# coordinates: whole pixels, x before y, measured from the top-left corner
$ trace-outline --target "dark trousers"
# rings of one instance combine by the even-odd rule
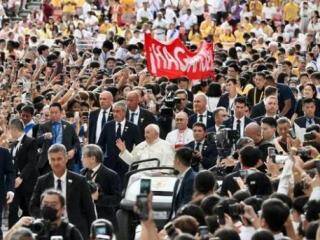
[[[3,238],[2,225],[2,218],[3,206],[4,202],[0,201],[0,240],[4,239]]]
[[[22,211],[22,216],[30,216],[29,211],[29,206],[30,200],[32,193],[32,191],[30,191],[26,190],[23,186],[21,186],[17,189],[16,190],[15,195],[12,203],[11,203],[9,207],[9,211],[8,224],[10,229],[20,218],[18,215],[19,207]]]

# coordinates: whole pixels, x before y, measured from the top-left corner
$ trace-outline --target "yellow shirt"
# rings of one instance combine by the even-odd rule
[[[123,8],[123,12],[126,13],[134,13],[135,11],[135,0],[121,0],[120,3]]]
[[[105,34],[114,26],[110,23],[102,23],[99,28],[99,32],[103,34]]]
[[[191,30],[188,35],[189,42],[190,40],[191,42],[191,43],[196,45],[199,46],[202,40],[201,34],[199,33],[193,33],[193,31]]]
[[[214,42],[220,42],[220,35],[221,35],[223,31],[222,31],[221,27],[217,26],[214,33]]]
[[[74,14],[75,14],[76,10],[76,5],[77,5],[75,1],[73,0],[64,0],[63,3],[64,4],[63,9],[63,13]]]
[[[78,8],[82,7],[85,2],[85,0],[77,0],[76,3]]]
[[[294,55],[288,55],[286,60],[290,61],[293,65],[294,66],[298,66],[299,61],[298,60],[296,56]]]
[[[283,11],[284,20],[287,21],[296,21],[298,19],[299,15],[299,7],[296,3],[290,2],[289,2],[284,6]]]
[[[271,37],[273,33],[273,29],[268,25],[266,25],[266,26],[262,28],[263,32],[269,37]]]
[[[246,43],[245,42],[244,37],[243,39],[244,32],[240,31],[241,30],[236,30],[234,33],[236,40],[236,42],[238,42],[242,44]]]
[[[243,26],[246,32],[250,32],[253,28],[253,25],[249,22],[245,23],[242,23]]]
[[[51,0],[51,4],[54,6],[52,7],[59,8],[61,7],[61,0]]]
[[[223,42],[228,42],[233,43],[235,42],[235,38],[233,34],[232,33],[229,35],[227,35],[224,33],[220,35],[220,41]]]
[[[261,2],[260,1],[256,1],[254,0],[250,2],[249,7],[250,11],[252,11],[254,16],[261,16],[262,14],[262,10],[263,6]]]
[[[200,27],[200,31],[203,37],[204,38],[205,38],[209,35],[214,35],[215,25],[214,27],[214,22],[212,21],[208,21],[204,20],[206,21],[201,22]]]

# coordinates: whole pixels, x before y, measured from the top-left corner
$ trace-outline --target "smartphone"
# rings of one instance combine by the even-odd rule
[[[63,236],[52,236],[51,235],[50,240],[63,240]]]
[[[276,157],[276,151],[274,147],[268,147],[268,157],[273,161],[271,162],[275,163]]]
[[[145,194],[141,195],[137,195],[136,204],[138,211],[138,215],[140,220],[146,220],[148,219],[149,211],[148,206],[148,202],[147,195],[143,195]]]
[[[147,196],[150,192],[151,188],[151,179],[141,179],[140,182],[140,192],[141,196],[143,194]]]
[[[199,226],[198,230],[199,228],[200,239],[203,240],[209,240],[210,236],[209,235],[209,231],[207,226]]]

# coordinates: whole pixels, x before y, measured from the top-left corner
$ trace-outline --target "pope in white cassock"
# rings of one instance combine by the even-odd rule
[[[125,162],[129,165],[134,162],[147,159],[156,158],[160,160],[160,166],[164,166],[173,167],[173,162],[175,153],[173,148],[168,142],[164,140],[159,138],[160,130],[157,124],[150,124],[145,127],[145,139],[146,140],[135,146],[131,153],[126,149],[125,143],[120,139],[116,140],[116,145],[120,151],[119,157]],[[156,165],[152,162],[148,163],[141,163],[138,168],[154,167]]]

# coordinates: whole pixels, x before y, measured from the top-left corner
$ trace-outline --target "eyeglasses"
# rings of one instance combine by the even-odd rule
[[[184,121],[186,119],[180,118],[176,118],[175,120],[176,122],[180,121]]]

